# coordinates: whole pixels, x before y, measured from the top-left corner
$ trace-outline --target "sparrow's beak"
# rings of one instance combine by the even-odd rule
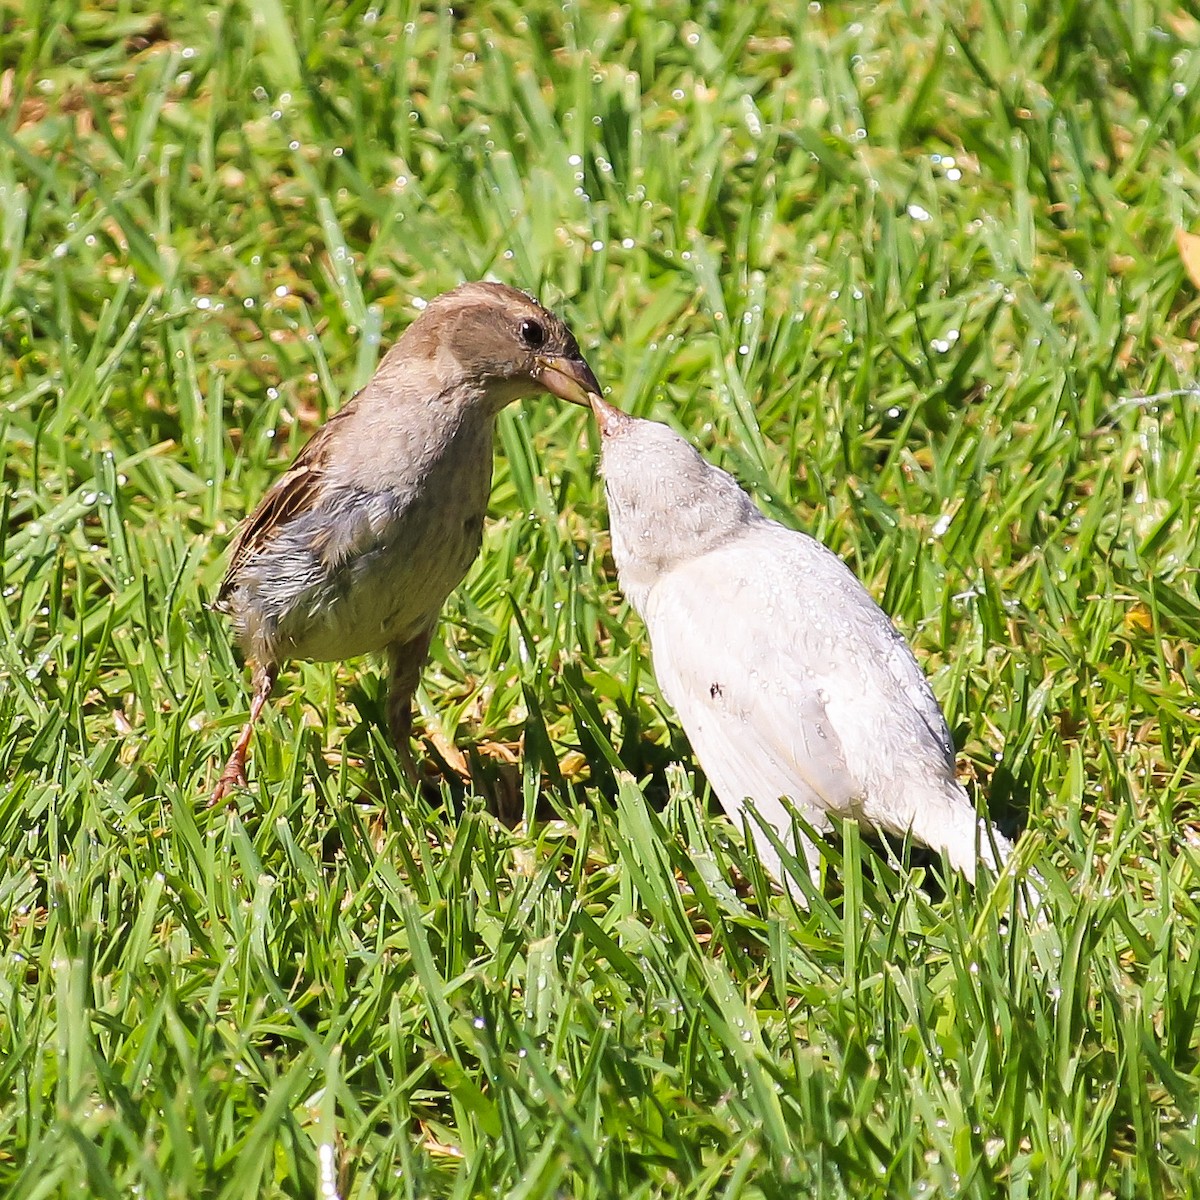
[[[548,355],[538,357],[537,362],[539,369],[538,380],[544,389],[556,397],[585,407],[589,405],[591,395],[599,396],[601,388],[592,371],[582,359]]]
[[[596,418],[602,438],[609,438],[621,432],[633,424],[634,418],[613,406],[608,404],[596,393],[589,397],[591,407]]]

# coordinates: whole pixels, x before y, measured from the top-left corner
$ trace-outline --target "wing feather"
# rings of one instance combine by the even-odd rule
[[[747,796],[782,833],[788,826],[779,798],[786,795],[817,829],[828,827],[826,812],[903,832],[921,810],[956,809],[961,792],[954,780],[953,745],[937,702],[905,641],[846,566],[816,540],[765,521],[732,542],[667,573],[652,587],[644,611],[660,687],[677,711],[700,762],[727,811],[739,812]]]
[[[292,520],[313,509],[318,502],[327,474],[326,464],[330,441],[339,422],[353,409],[352,401],[327,420],[301,449],[290,468],[268,490],[255,508],[239,527],[230,548],[228,566],[216,599],[216,606],[224,609],[246,563]]]

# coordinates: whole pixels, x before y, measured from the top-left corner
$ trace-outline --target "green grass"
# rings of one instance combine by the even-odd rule
[[[486,5],[169,4],[161,21],[125,1],[0,0],[0,421],[3,456],[0,717],[0,1193],[7,1196],[678,1197],[1162,1197],[1200,1194],[1200,599],[1200,395],[1137,398],[1194,387],[1200,305],[1172,244],[1175,228],[1200,228],[1200,22],[1185,5],[1022,3]],[[830,882],[806,913],[770,888],[738,832],[713,814],[684,740],[655,688],[644,632],[616,589],[592,431],[579,411],[536,399],[504,414],[486,551],[449,604],[419,698],[421,724],[466,752],[476,784],[439,800],[412,794],[385,739],[376,664],[290,666],[254,744],[250,790],[232,811],[203,802],[249,701],[224,623],[208,610],[231,529],[321,419],[360,386],[422,298],[484,273],[533,289],[566,317],[620,405],[673,423],[752,488],[767,510],[814,532],[846,558],[911,638],[945,707],[976,793],[1046,880],[1048,925],[1029,927],[1006,884],[972,891],[928,861],[899,870],[849,828],[829,843]]]

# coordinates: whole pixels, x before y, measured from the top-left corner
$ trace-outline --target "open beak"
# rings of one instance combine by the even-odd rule
[[[589,406],[591,395],[600,396],[601,388],[592,371],[582,359],[548,355],[538,357],[537,362],[539,369],[538,380],[545,390],[558,398],[583,406]]]
[[[634,419],[627,414],[604,401],[597,393],[590,397],[590,404],[597,421],[602,437],[607,438],[619,433],[633,424]]]

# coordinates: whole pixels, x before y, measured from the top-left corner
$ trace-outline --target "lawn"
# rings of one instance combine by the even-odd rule
[[[0,1194],[6,1197],[1170,1197],[1200,1194],[1200,533],[1199,301],[1175,236],[1200,227],[1200,22],[1193,7],[1140,0],[832,3],[391,3],[260,0],[206,4],[0,0],[0,590]],[[671,423],[745,484],[768,513],[817,535],[847,560],[910,639],[950,720],[964,781],[1044,880],[1046,922],[1030,923],[1007,877],[972,889],[935,859],[843,829],[827,842],[828,878],[807,912],[777,890],[714,804],[654,680],[645,634],[617,587],[587,414],[541,397],[503,413],[485,552],[447,606],[418,700],[426,759],[445,771],[414,792],[387,741],[379,663],[289,664],[253,745],[249,787],[227,808],[205,800],[249,704],[248,679],[212,600],[234,526],[328,413],[352,395],[425,298],[482,275],[530,288],[567,319],[615,404]]]

